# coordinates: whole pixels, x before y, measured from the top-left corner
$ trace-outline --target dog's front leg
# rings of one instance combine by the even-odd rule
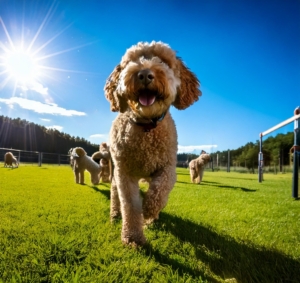
[[[79,172],[79,182],[80,184],[84,184],[84,175],[85,169],[81,170]]]
[[[190,170],[190,178],[192,183],[194,183],[194,174],[195,174],[192,170],[191,168]]]
[[[73,171],[74,169],[75,182],[78,183],[79,183],[79,176],[80,172],[78,168],[77,167],[74,167]]]
[[[110,194],[111,198],[110,207],[110,216],[112,221],[116,218],[120,216],[121,216],[120,203],[119,197],[115,180],[113,177],[112,180]]]
[[[163,169],[154,174],[148,190],[145,196],[143,206],[143,213],[145,221],[148,224],[152,223],[154,220],[159,218],[159,213],[166,205],[168,200],[168,196],[174,185],[176,181],[176,174],[175,167],[170,166]]]
[[[142,201],[140,196],[140,192],[138,184],[138,179],[132,178],[121,172],[115,168],[115,176],[114,176],[118,192],[120,203],[122,218],[122,230],[121,239],[124,244],[143,245],[146,241],[145,237],[143,233],[143,224]]]

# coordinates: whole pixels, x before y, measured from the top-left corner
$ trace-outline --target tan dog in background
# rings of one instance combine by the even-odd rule
[[[189,166],[191,181],[192,183],[196,183],[200,184],[201,183],[203,178],[205,165],[210,161],[210,155],[206,153],[202,153],[199,157],[189,162]]]
[[[17,159],[11,152],[7,152],[6,154],[5,152],[4,159],[4,167],[10,167],[14,168],[13,164],[15,164],[15,167],[18,167],[19,165],[19,163]]]

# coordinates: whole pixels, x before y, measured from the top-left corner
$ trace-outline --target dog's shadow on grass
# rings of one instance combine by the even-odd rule
[[[234,278],[239,282],[257,282],[261,283],[278,282],[300,282],[300,261],[292,258],[276,250],[272,250],[249,243],[238,242],[234,239],[228,236],[219,234],[208,228],[187,220],[161,211],[159,220],[154,224],[153,228],[163,230],[172,234],[184,243],[189,243],[193,246],[196,258],[205,265],[210,267],[211,271],[222,278]],[[155,257],[156,260],[162,264],[166,264],[170,265],[182,275],[187,273],[195,279],[201,277],[211,282],[219,282],[219,281],[206,275],[202,271],[186,266],[182,263],[168,257],[168,254],[162,254],[158,249],[152,248],[150,242],[146,248],[146,252]]]
[[[237,186],[231,186],[216,182],[207,181],[203,181],[199,184],[194,184],[189,182],[177,181],[177,183],[186,184],[188,184],[193,185],[199,187],[197,186],[202,186],[204,185],[216,187],[220,188],[231,189],[237,190],[237,189],[241,190],[245,192],[254,192],[258,191],[255,189],[251,189],[243,187]]]
[[[239,186],[233,186],[227,185],[220,183],[218,184],[214,182],[209,182],[203,181],[202,183],[206,185],[210,186],[210,183],[213,183],[212,186],[220,188],[228,189],[241,190],[245,192],[255,192],[258,190],[254,189],[251,189]]]
[[[239,189],[245,192],[254,192],[258,191],[255,189],[251,189],[243,187],[238,186],[234,186],[226,185],[221,183],[211,182],[204,181],[202,182],[205,186],[206,185],[210,186],[212,183],[212,186],[220,188],[231,189]]]
[[[225,177],[225,176],[222,178],[234,179],[243,180],[252,181],[256,181],[256,179],[252,178],[247,178],[233,177],[229,176]]]
[[[190,173],[177,173],[177,176],[190,176]]]
[[[110,199],[110,184],[102,183],[100,184],[105,187],[106,187],[106,189],[102,189],[94,185],[95,186],[88,186],[97,192],[99,192],[105,196],[109,201]]]

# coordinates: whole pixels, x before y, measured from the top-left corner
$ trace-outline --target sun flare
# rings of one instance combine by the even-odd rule
[[[79,45],[74,45],[69,48],[55,51],[53,42],[67,30],[74,23],[71,23],[53,33],[47,40],[47,30],[42,30],[48,25],[56,10],[58,5],[58,1],[53,1],[47,13],[35,33],[28,23],[26,25],[25,16],[22,20],[22,25],[15,21],[13,26],[18,26],[17,33],[8,30],[1,15],[0,18],[0,91],[5,88],[11,88],[13,92],[14,97],[20,88],[27,95],[34,95],[36,92],[46,97],[50,96],[48,89],[49,81],[60,81],[60,78],[57,76],[58,72],[71,73],[86,73],[79,71],[56,67],[62,62],[56,57],[73,50],[77,50],[85,46],[92,44],[93,42],[86,43]],[[48,46],[51,51],[53,52],[48,52]]]
[[[10,76],[14,78],[17,82],[27,83],[31,83],[35,81],[38,77],[39,75],[39,71],[40,71],[36,60],[33,55],[28,52],[21,50],[17,50],[13,51],[9,51],[6,55],[4,59],[4,65],[9,75]]]

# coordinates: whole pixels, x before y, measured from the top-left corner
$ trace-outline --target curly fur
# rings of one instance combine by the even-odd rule
[[[203,178],[205,165],[210,161],[210,155],[206,153],[203,153],[197,158],[189,162],[189,166],[191,181],[192,183],[196,183],[200,184],[201,183]]]
[[[84,184],[84,171],[86,170],[90,173],[91,177],[91,182],[95,185],[99,184],[101,168],[101,166],[95,162],[94,161],[91,157],[87,156],[87,154],[84,149],[80,147],[77,147],[71,150],[71,159],[70,163],[73,169],[74,174],[76,183]]]
[[[168,196],[176,181],[177,134],[174,122],[169,111],[171,104],[179,109],[183,109],[193,104],[201,94],[199,87],[199,82],[195,75],[186,67],[180,58],[176,57],[176,53],[166,44],[154,41],[150,43],[141,42],[128,49],[108,79],[104,88],[106,97],[110,102],[111,110],[120,112],[113,123],[110,133],[110,150],[114,166],[114,175],[111,187],[111,219],[122,215],[122,230],[121,237],[123,244],[142,245],[146,241],[143,231],[143,223],[150,223],[159,217],[159,213],[167,203]],[[138,182],[143,178],[149,181],[149,187],[143,199],[141,199]]]
[[[102,178],[102,182],[110,183],[111,182],[112,174],[112,164],[111,157],[109,149],[109,146],[104,142],[102,143],[101,143],[99,147],[99,151],[95,152],[91,157],[95,162],[100,164],[102,168],[100,175],[100,181]]]
[[[6,154],[5,152],[4,159],[4,167],[13,167],[11,168],[15,167],[13,165],[14,163],[16,168],[17,167],[19,166],[19,163],[17,159],[11,152],[7,152]]]

